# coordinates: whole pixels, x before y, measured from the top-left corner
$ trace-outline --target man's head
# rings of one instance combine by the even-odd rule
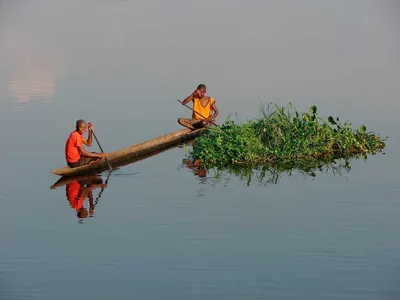
[[[82,207],[77,213],[77,217],[81,219],[87,218],[88,216],[88,212],[86,208],[84,207]]]
[[[81,119],[76,121],[76,131],[80,133],[81,135],[85,133],[86,131],[86,122],[83,120]]]
[[[198,97],[201,98],[205,96],[206,92],[206,85],[202,84],[198,85],[197,89],[198,93]]]

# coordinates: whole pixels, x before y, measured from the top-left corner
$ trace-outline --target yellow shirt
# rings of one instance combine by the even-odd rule
[[[194,111],[192,115],[192,119],[201,120],[207,118],[208,118],[211,116],[212,108],[212,104],[216,101],[211,97],[209,97],[209,100],[206,106],[202,106],[202,105],[199,98],[194,98],[193,101],[193,109]]]

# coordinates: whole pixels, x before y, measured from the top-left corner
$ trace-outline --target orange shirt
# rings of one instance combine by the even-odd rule
[[[77,212],[82,208],[85,198],[83,197],[79,197],[79,195],[81,187],[80,183],[76,180],[69,183],[66,186],[66,190],[67,198],[70,204],[71,208],[75,209]]]
[[[77,162],[80,158],[81,154],[79,148],[77,148],[83,144],[82,140],[83,138],[81,134],[80,135],[77,131],[73,131],[70,135],[66,143],[65,148],[65,153],[66,161],[72,163]]]
[[[202,106],[202,105],[199,98],[194,98],[193,101],[193,109],[194,111],[192,115],[192,119],[203,120],[201,119],[207,118],[211,116],[212,108],[212,104],[216,101],[211,97],[209,97],[209,100],[206,106]]]

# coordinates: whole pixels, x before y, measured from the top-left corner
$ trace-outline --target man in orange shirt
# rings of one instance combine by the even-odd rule
[[[185,127],[192,129],[200,128],[204,127],[209,126],[210,122],[214,122],[219,112],[215,104],[215,100],[211,97],[205,95],[206,93],[206,87],[204,84],[200,84],[195,91],[186,98],[182,103],[183,106],[191,101],[193,102],[193,109],[194,111],[191,119],[182,118],[178,119],[178,123]]]
[[[90,152],[85,149],[83,145],[91,146],[92,142],[92,133],[93,125],[89,122],[87,126],[85,120],[78,120],[76,123],[76,130],[71,133],[66,143],[65,148],[65,155],[68,166],[72,168],[81,166],[89,164],[94,161],[105,158],[107,154],[103,153],[98,153]],[[86,126],[89,130],[88,139],[86,140],[83,135],[86,131]]]

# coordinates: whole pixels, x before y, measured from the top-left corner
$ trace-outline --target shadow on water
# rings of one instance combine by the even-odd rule
[[[108,185],[109,177],[110,179],[111,172],[109,172],[105,181],[104,182],[102,177],[98,175],[63,178],[56,182],[51,188],[52,189],[60,188],[65,186],[66,197],[69,203],[70,208],[74,209],[79,223],[83,223],[83,220],[89,217],[93,217],[95,212],[95,208],[99,202],[105,189]],[[94,190],[100,189],[95,199],[94,197]],[[88,200],[86,206],[85,203],[86,199]]]
[[[75,210],[80,223],[83,223],[84,219],[94,216],[94,209],[98,203],[107,185],[111,175],[113,176],[130,176],[138,174],[138,172],[130,173],[125,173],[120,171],[121,167],[131,164],[156,155],[177,147],[181,147],[182,143],[177,145],[169,146],[163,149],[155,151],[147,155],[143,155],[139,157],[133,156],[126,156],[128,158],[112,165],[113,169],[112,171],[108,171],[106,167],[102,169],[97,169],[92,172],[88,172],[78,176],[62,176],[49,188],[53,190],[58,188],[65,187],[67,199],[71,207]],[[102,188],[95,200],[93,194],[93,190],[100,188]],[[104,184],[101,176],[103,172],[107,172],[107,176]],[[89,205],[89,212],[84,204],[86,199],[88,199]]]
[[[151,152],[151,153],[139,156],[135,155],[127,155],[125,159],[112,164],[113,171],[107,171],[107,178],[104,183],[101,174],[107,170],[108,166],[103,168],[97,169],[92,172],[87,172],[79,176],[64,176],[59,179],[49,188],[53,190],[58,188],[65,187],[67,199],[71,208],[75,210],[80,223],[83,223],[83,220],[94,215],[94,210],[100,199],[105,188],[107,187],[110,176],[130,176],[138,174],[138,172],[130,173],[125,173],[120,171],[120,167],[160,154],[173,148],[182,147],[182,143],[178,143],[180,144],[168,146],[162,149]],[[101,190],[96,198],[93,197],[93,190],[101,188]],[[88,205],[84,205],[86,199],[88,199]],[[88,212],[87,206],[90,208]]]
[[[183,159],[182,166],[188,168],[198,178],[200,183],[219,184],[227,185],[232,176],[238,178],[245,183],[246,187],[252,184],[262,185],[266,186],[270,184],[279,184],[281,177],[301,176],[305,178],[309,177],[313,179],[318,175],[329,174],[346,178],[345,176],[351,169],[351,160],[356,158],[351,159],[338,159],[327,161],[315,161],[304,164],[299,163],[297,164],[264,165],[240,167],[231,167],[207,169],[196,161],[192,161],[188,159]]]

